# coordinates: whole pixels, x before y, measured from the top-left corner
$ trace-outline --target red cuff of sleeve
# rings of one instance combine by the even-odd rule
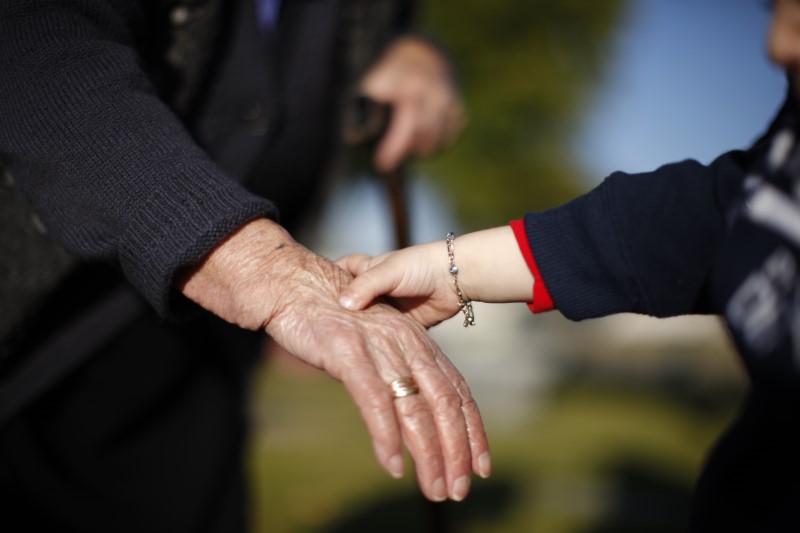
[[[555,305],[549,292],[543,281],[539,270],[534,258],[525,229],[523,219],[510,221],[510,225],[513,231],[523,256],[534,278],[534,282],[532,294],[532,302],[528,305],[530,310],[534,313],[539,313],[555,309]]]

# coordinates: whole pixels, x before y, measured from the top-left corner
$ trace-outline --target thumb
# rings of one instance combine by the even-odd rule
[[[385,172],[394,170],[413,152],[415,140],[415,134],[418,124],[419,118],[415,112],[413,102],[399,101],[394,103],[391,119],[386,132],[375,149],[374,162],[378,169]]]
[[[370,269],[364,270],[341,292],[339,300],[340,305],[345,308],[351,310],[361,310],[365,308],[377,298],[385,294],[389,294],[397,288],[397,282],[391,274],[391,270],[387,270],[383,262]]]
[[[351,254],[338,259],[335,263],[336,265],[346,271],[353,276],[358,276],[369,268],[372,257],[366,254]]]

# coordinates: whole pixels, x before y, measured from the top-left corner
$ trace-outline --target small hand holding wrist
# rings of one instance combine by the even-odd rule
[[[452,278],[449,272],[445,241],[436,241],[371,258],[364,255],[353,255],[342,258],[337,263],[356,277],[342,293],[339,301],[345,308],[355,310],[364,309],[385,294],[390,303],[426,327],[430,327],[459,313],[458,297],[453,288]]]
[[[449,269],[448,247],[444,240],[402,249],[372,258],[361,255],[347,256],[338,263],[357,278],[342,293],[341,304],[349,309],[362,309],[381,296],[388,295],[392,304],[427,327],[453,316],[459,311],[458,296]],[[455,263],[458,267],[458,285],[465,301],[500,302],[525,302],[530,300],[533,277],[521,254],[511,228],[499,227],[466,234],[453,241]]]

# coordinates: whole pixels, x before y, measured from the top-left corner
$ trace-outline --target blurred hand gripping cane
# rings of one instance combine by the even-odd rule
[[[352,104],[353,108],[344,129],[344,140],[351,145],[360,145],[374,148],[385,133],[391,119],[392,109],[390,105],[378,102],[364,95],[354,97]],[[373,167],[373,171],[385,188],[390,207],[392,211],[395,247],[402,248],[410,245],[410,228],[406,187],[407,176],[406,161],[393,170],[385,172],[380,171]]]

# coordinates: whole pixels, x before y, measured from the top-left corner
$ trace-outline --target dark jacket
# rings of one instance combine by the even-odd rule
[[[795,503],[800,496],[800,364],[800,186],[800,148],[797,143],[800,122],[793,105],[788,101],[767,134],[747,151],[726,153],[707,166],[691,161],[667,165],[647,174],[614,173],[586,196],[548,212],[527,214],[525,220],[527,235],[543,279],[559,311],[576,321],[627,311],[661,317],[698,313],[716,313],[724,318],[752,385],[738,418],[710,455],[696,492],[692,531],[793,531],[799,529]]]
[[[0,4],[0,158],[6,177],[0,201],[13,206],[14,220],[0,228],[0,315],[3,361],[0,370],[0,402],[16,392],[5,394],[33,354],[58,337],[58,352],[33,367],[53,369],[52,361],[80,360],[139,313],[153,310],[163,316],[182,315],[187,302],[170,287],[177,270],[200,260],[220,239],[254,216],[270,217],[290,227],[312,205],[334,145],[338,115],[335,111],[343,81],[356,78],[342,68],[363,69],[368,60],[353,60],[353,47],[370,47],[372,58],[396,30],[407,10],[404,2],[368,2],[349,0],[284,0],[279,26],[270,32],[257,28],[253,2],[210,0],[83,0],[77,3],[54,0],[19,0]],[[369,18],[375,29],[363,32]],[[27,371],[42,380],[43,371]]]

